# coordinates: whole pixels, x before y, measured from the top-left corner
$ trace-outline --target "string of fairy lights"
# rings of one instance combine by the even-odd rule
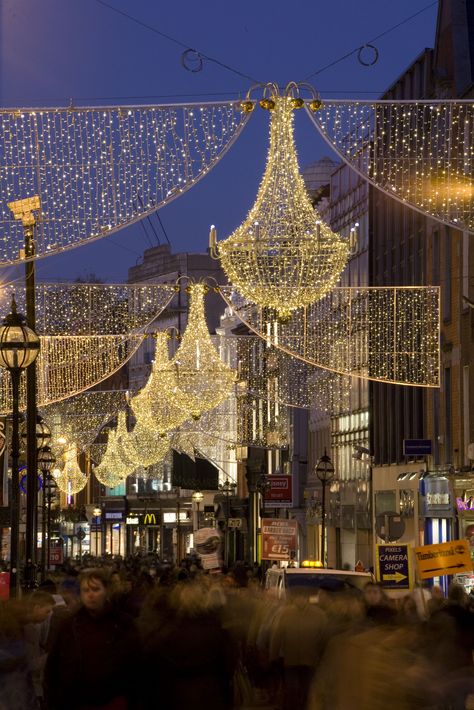
[[[376,186],[390,196],[453,227],[474,231],[473,191],[474,151],[473,135],[474,129],[474,104],[472,100],[412,101],[350,101],[329,99],[325,101],[316,113],[307,106],[307,114],[320,133],[345,162]]]
[[[176,292],[176,286],[172,284],[135,283],[131,284],[75,283],[50,283],[42,282],[35,285],[35,306],[36,318],[35,329],[40,335],[55,336],[66,336],[128,335],[144,329],[157,318],[169,304]],[[0,286],[0,312],[8,314],[13,294],[20,312],[25,312],[25,286],[15,283]]]
[[[314,407],[333,414],[349,410],[351,378],[321,369],[291,355],[258,336],[226,334],[219,336],[219,350],[225,352],[228,358],[231,352],[237,360],[238,392],[258,399],[269,400],[283,405],[308,409]]]
[[[153,212],[185,192],[212,169],[232,144],[248,121],[249,115],[241,111],[238,102],[218,102],[203,104],[82,108],[0,109],[0,194],[9,198],[39,195],[43,212],[36,231],[35,258],[51,255],[111,234],[130,223]],[[20,263],[24,239],[21,225],[12,218],[5,201],[0,203],[0,264]]]
[[[69,398],[98,385],[119,370],[134,355],[145,340],[146,334],[132,334],[128,336],[120,335],[80,336],[41,336],[40,341],[40,351],[37,361],[37,404],[41,407]],[[11,411],[12,403],[11,379],[6,371],[0,369],[0,413],[6,414]],[[21,411],[26,405],[26,381],[22,374],[20,382],[19,406]]]
[[[274,312],[245,301],[228,286],[218,289],[224,300],[237,316],[254,332],[274,347],[308,364],[340,374],[396,384],[429,387],[439,387],[440,369],[439,361],[440,303],[439,287],[336,287],[323,299],[306,308],[297,310],[291,318],[281,321]]]

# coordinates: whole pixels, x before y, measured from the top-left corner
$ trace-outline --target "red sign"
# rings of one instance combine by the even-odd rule
[[[297,536],[298,524],[296,520],[262,519],[262,559],[273,560],[291,560],[295,555],[297,547]]]
[[[10,583],[10,572],[2,572],[0,575],[0,601],[5,601],[9,599]]]
[[[58,545],[50,548],[49,555],[49,566],[55,565],[59,565],[63,564],[64,559],[63,554],[63,547]]]
[[[270,483],[270,488],[266,492],[264,498],[266,508],[267,507],[292,507],[292,476],[288,475],[269,475],[266,480]]]

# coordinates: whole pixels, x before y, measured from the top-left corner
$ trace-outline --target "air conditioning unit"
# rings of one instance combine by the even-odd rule
[[[470,460],[474,460],[474,442],[470,442],[472,443],[469,443],[467,449],[468,449],[467,453],[468,457]]]

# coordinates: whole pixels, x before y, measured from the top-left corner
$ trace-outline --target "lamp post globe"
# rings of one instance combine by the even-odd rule
[[[38,452],[44,447],[49,446],[52,436],[50,427],[46,423],[40,415],[37,415],[35,429],[36,447]],[[27,439],[27,429],[26,422],[23,422],[20,428],[20,435],[23,448],[26,449]]]
[[[56,458],[53,453],[50,447],[46,445],[39,448],[37,458],[38,468],[44,475],[48,475],[52,470],[56,462]]]
[[[203,500],[204,496],[204,495],[201,491],[197,490],[192,493],[192,500],[196,505],[196,529],[198,530],[200,526],[200,505]]]
[[[12,490],[10,510],[11,515],[10,562],[10,592],[12,597],[17,596],[18,580],[20,507],[19,502],[19,461],[20,449],[19,426],[19,390],[21,371],[33,364],[39,354],[40,344],[39,338],[35,331],[28,327],[25,316],[19,313],[13,296],[11,307],[11,312],[4,319],[0,327],[0,367],[9,371],[11,377],[12,395],[12,439],[11,450]],[[36,492],[36,470],[31,472],[28,480],[32,481]],[[31,484],[27,489],[31,496]]]
[[[315,472],[322,485],[322,500],[321,523],[321,561],[324,567],[327,567],[326,552],[326,485],[334,478],[335,470],[332,462],[325,449],[323,456],[318,461],[315,467]]]

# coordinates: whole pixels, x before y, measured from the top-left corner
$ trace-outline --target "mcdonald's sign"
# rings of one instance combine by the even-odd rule
[[[142,525],[154,526],[158,524],[157,516],[154,512],[150,512],[150,513],[143,514],[142,519]]]

